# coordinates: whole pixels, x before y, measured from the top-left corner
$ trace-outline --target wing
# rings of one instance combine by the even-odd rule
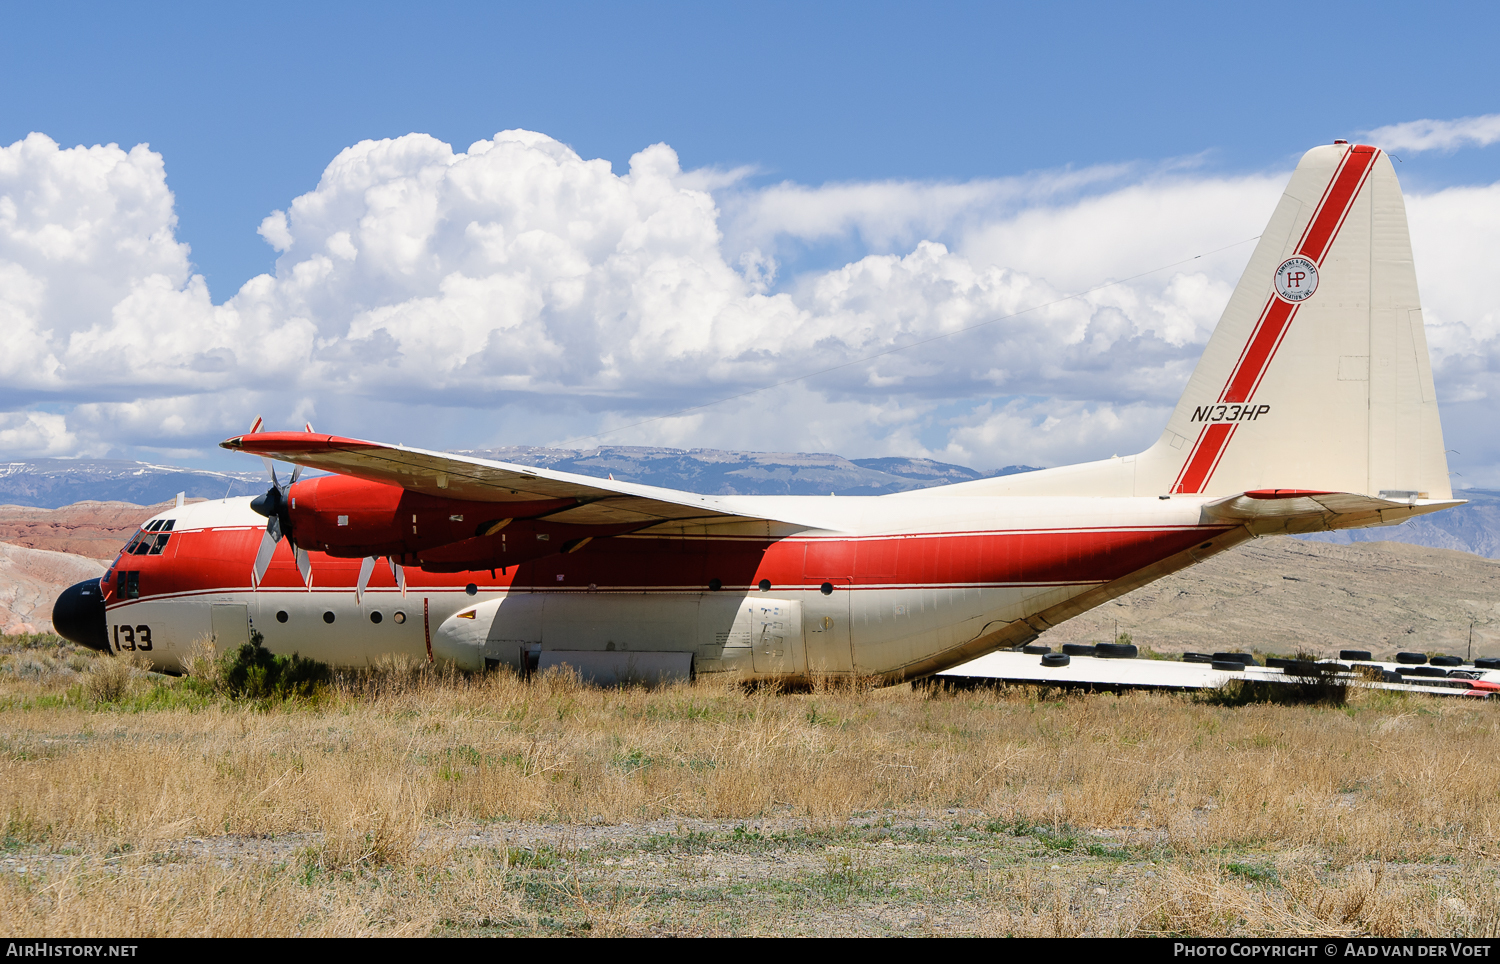
[[[1202,511],[1205,522],[1229,522],[1249,525],[1257,535],[1396,525],[1416,516],[1463,504],[1464,500],[1432,500],[1421,498],[1421,493],[1384,493],[1379,497],[1351,493],[1290,489],[1268,489],[1250,491],[1204,504]]]
[[[439,497],[493,503],[574,500],[577,504],[546,515],[549,523],[647,528],[781,522],[734,508],[734,498],[707,496],[633,483],[606,480],[531,467],[348,438],[302,432],[263,432],[234,437],[219,444],[226,449],[246,452]]]

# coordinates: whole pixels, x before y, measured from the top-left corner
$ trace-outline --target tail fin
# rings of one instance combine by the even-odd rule
[[[945,490],[954,494],[1005,495],[1144,496],[1176,493],[1221,496],[1262,489],[1294,489],[1384,497],[1405,502],[1452,499],[1402,195],[1390,160],[1376,147],[1338,143],[1310,150],[1302,157],[1161,438],[1139,455],[953,485]]]
[[[1399,493],[1399,498],[1448,499],[1451,493],[1402,195],[1390,159],[1373,146],[1339,144],[1311,149],[1302,157],[1161,439],[1137,461],[1135,491],[1219,495],[1264,488],[1290,488],[1366,494]]]
[[[950,486],[955,495],[1228,495],[1260,489],[1299,489],[1437,502],[1453,498],[1422,318],[1404,202],[1391,160],[1378,148],[1339,143],[1307,151],[1298,165],[1163,435],[1142,454]]]
[[[1140,457],[1135,489],[1219,495],[1253,489],[1308,489],[1376,495],[1393,491],[1403,498],[1446,499],[1452,495],[1412,258],[1412,245],[1395,168],[1380,148],[1335,143],[1304,154],[1161,439]]]

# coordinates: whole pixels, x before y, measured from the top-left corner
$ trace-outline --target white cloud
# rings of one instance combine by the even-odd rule
[[[1500,140],[1500,113],[1448,120],[1424,119],[1380,127],[1365,133],[1362,139],[1387,151],[1415,153],[1426,151],[1452,152],[1464,147],[1473,146],[1485,147]]]
[[[0,451],[11,457],[54,457],[87,454],[79,452],[80,439],[68,429],[66,418],[59,413],[33,412],[0,413]]]
[[[241,430],[259,412],[275,427],[311,419],[323,430],[439,447],[551,443],[630,425],[607,442],[841,452],[848,455],[927,454],[980,466],[1065,463],[1137,449],[1157,434],[1251,250],[1249,244],[1051,305],[1063,295],[1248,238],[1262,229],[1285,175],[1202,176],[1180,167],[1104,167],[960,184],[886,183],[748,188],[746,171],[684,171],[667,145],[644,148],[621,175],[541,134],[508,130],[459,152],[426,134],[355,144],[331,161],[315,188],[264,219],[259,233],[280,252],[275,267],[217,305],[179,241],[162,158],[143,147],[60,148],[41,134],[0,150],[0,414],[0,452],[192,449]],[[1500,186],[1449,190],[1409,199],[1441,391],[1481,401],[1499,390],[1500,340],[1488,267],[1500,242]],[[849,262],[787,278],[776,258],[789,245],[833,242],[861,253]],[[818,371],[819,375],[713,408],[634,425],[644,419]],[[63,400],[64,416],[33,412],[42,399]],[[861,358],[925,340],[931,343],[862,363]]]

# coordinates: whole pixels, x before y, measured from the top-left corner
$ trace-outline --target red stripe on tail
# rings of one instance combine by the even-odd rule
[[[1345,221],[1355,199],[1364,185],[1380,152],[1372,147],[1357,144],[1344,154],[1296,249],[1298,254],[1320,264]],[[1218,398],[1219,403],[1245,403],[1252,398],[1290,328],[1298,307],[1272,293],[1236,365]],[[1216,423],[1204,427],[1172,490],[1178,493],[1199,493],[1206,486],[1223,455],[1235,427],[1234,423]]]

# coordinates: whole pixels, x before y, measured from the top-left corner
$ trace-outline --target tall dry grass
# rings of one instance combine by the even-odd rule
[[[421,932],[475,913],[521,920],[524,902],[505,888],[505,867],[454,867],[438,842],[450,828],[500,820],[619,824],[661,818],[798,819],[815,826],[838,826],[859,813],[964,811],[1015,826],[1110,830],[1121,844],[1168,855],[1176,862],[1134,890],[1128,908],[1090,915],[1091,897],[1032,884],[1026,903],[1010,879],[985,932],[1216,933],[1224,928],[1271,933],[1381,932],[1396,905],[1408,921],[1424,897],[1377,876],[1384,865],[1442,862],[1473,869],[1474,891],[1441,891],[1431,926],[1494,932],[1496,917],[1493,856],[1500,819],[1500,775],[1493,765],[1500,717],[1492,704],[1359,691],[1347,707],[1212,706],[1171,695],[1053,696],[1026,689],[953,693],[824,685],[797,695],[712,681],[654,689],[590,689],[555,671],[528,682],[503,673],[469,677],[395,664],[343,675],[317,700],[256,707],[216,698],[114,702],[10,669],[0,660],[0,818],[9,847],[85,854],[41,889],[0,873],[0,916],[9,932],[83,933],[100,900],[140,907],[141,933],[290,933]],[[183,839],[290,835],[315,841],[288,867],[233,871],[209,864],[171,872]],[[1231,850],[1305,855],[1279,871],[1274,901],[1219,866]],[[624,897],[598,913],[600,929],[628,929],[635,905]],[[455,897],[466,885],[500,901],[482,914]],[[376,900],[351,882],[377,868],[387,881]],[[383,902],[393,890],[427,894],[396,911]],[[187,895],[224,894],[211,908]]]
[[[198,835],[321,832],[388,834],[425,820],[637,821],[671,815],[731,818],[792,814],[835,823],[870,810],[967,808],[1017,822],[1126,829],[1186,853],[1245,845],[1315,846],[1340,855],[1397,860],[1456,858],[1492,848],[1500,827],[1500,775],[1491,764],[1500,718],[1489,704],[1370,695],[1343,710],[1267,706],[1217,707],[1151,694],[1040,699],[1029,691],[924,695],[902,688],[784,694],[708,682],[656,690],[595,690],[559,674],[528,683],[502,673],[473,679],[394,673],[346,681],[317,704],[258,709],[226,702],[134,713],[99,711],[93,701],[31,709],[11,694],[3,711],[5,750],[0,756],[0,809],[14,838],[94,847],[140,847],[164,822]]]

